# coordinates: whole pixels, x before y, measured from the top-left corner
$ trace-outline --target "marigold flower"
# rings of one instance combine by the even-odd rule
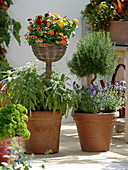
[[[62,20],[59,24],[59,27],[63,27],[64,26],[64,22]]]
[[[49,29],[48,34],[53,35],[54,35],[54,30],[50,30]]]
[[[30,38],[30,36],[28,35],[26,35],[25,38]]]
[[[78,23],[80,21],[77,19],[73,19],[74,22]]]
[[[37,36],[32,36],[33,39],[37,39]]]
[[[51,25],[48,21],[46,24],[47,28],[48,27]]]
[[[31,25],[30,25],[26,28],[30,31],[32,31]]]
[[[61,18],[61,16],[59,14],[55,13],[54,15],[59,18]]]
[[[63,19],[67,17],[69,15],[65,15],[63,18]]]
[[[73,25],[73,22],[71,21],[69,21],[70,25]]]
[[[38,24],[36,27],[37,32],[38,31],[40,30],[40,26]]]
[[[42,47],[45,47],[47,45],[44,43],[42,43]]]
[[[57,31],[56,34],[63,36],[63,35],[64,34],[59,31]]]
[[[58,22],[60,20],[53,20],[54,23]]]
[[[39,42],[43,42],[43,40],[42,39],[38,39],[34,41],[38,43]]]

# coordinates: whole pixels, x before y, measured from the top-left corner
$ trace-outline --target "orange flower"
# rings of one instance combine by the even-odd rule
[[[69,38],[66,36],[61,36],[61,39],[67,40]]]
[[[37,36],[32,36],[33,39],[37,39]]]
[[[38,43],[39,42],[43,42],[43,40],[42,39],[38,39],[34,41]]]
[[[30,25],[26,28],[30,31],[32,31],[31,25]]]
[[[53,30],[49,30],[48,33],[48,34],[53,35],[54,35],[54,31]]]
[[[44,43],[42,43],[42,47],[45,47],[47,45]]]
[[[26,35],[25,38],[30,38],[30,36],[28,35]]]
[[[38,31],[40,30],[40,26],[38,24],[36,27],[37,32]]]
[[[51,25],[48,21],[48,23],[46,23],[46,26],[49,27]]]

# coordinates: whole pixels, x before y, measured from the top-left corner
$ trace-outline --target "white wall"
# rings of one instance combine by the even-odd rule
[[[82,36],[81,20],[81,16],[80,11],[84,9],[85,5],[87,2],[87,0],[13,0],[14,5],[13,5],[9,8],[9,12],[11,16],[21,23],[22,27],[20,34],[21,34],[21,42],[22,40],[21,46],[19,46],[15,39],[12,38],[8,52],[7,58],[9,63],[12,67],[22,66],[26,64],[28,61],[35,60],[36,58],[32,52],[31,47],[25,42],[25,38],[24,36],[27,31],[26,27],[28,26],[28,22],[27,19],[29,18],[33,18],[37,15],[43,14],[49,11],[53,14],[57,13],[62,16],[64,16],[68,14],[67,18],[72,19],[76,18],[80,21],[78,24],[78,31],[77,29],[75,38],[71,38],[69,42],[69,45],[65,55],[61,60],[53,64],[60,70],[61,73],[64,73],[72,78],[73,82],[77,78],[72,76],[71,77],[69,69],[67,68],[66,61],[71,58],[73,53],[76,49],[76,46],[77,40],[81,38]],[[63,121],[72,121],[72,118],[69,117],[68,119]],[[39,61],[41,65],[45,66],[44,62]]]

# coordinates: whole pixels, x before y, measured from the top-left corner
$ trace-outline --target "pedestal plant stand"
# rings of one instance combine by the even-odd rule
[[[46,44],[46,46],[44,47],[40,47],[32,45],[32,49],[35,56],[40,60],[45,62],[46,64],[46,74],[49,75],[51,74],[52,68],[52,62],[54,62],[60,60],[62,58],[66,51],[67,46],[59,45],[54,45]]]

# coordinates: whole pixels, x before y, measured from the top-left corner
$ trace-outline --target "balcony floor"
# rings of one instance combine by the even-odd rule
[[[36,154],[32,163],[32,169],[39,170],[37,169],[41,170],[40,166],[43,164],[45,165],[45,170],[49,170],[53,169],[58,170],[64,170],[67,168],[73,168],[71,169],[78,168],[82,170],[88,169],[87,170],[91,169],[98,170],[128,170],[128,144],[125,142],[124,133],[117,134],[114,132],[112,140],[110,147],[110,150],[106,152],[83,152],[80,147],[79,140],[76,128],[75,123],[62,123],[61,129],[60,144],[60,148],[59,153],[49,155],[46,163],[43,163],[43,159],[44,161],[46,156],[45,156],[41,154],[39,155]]]

